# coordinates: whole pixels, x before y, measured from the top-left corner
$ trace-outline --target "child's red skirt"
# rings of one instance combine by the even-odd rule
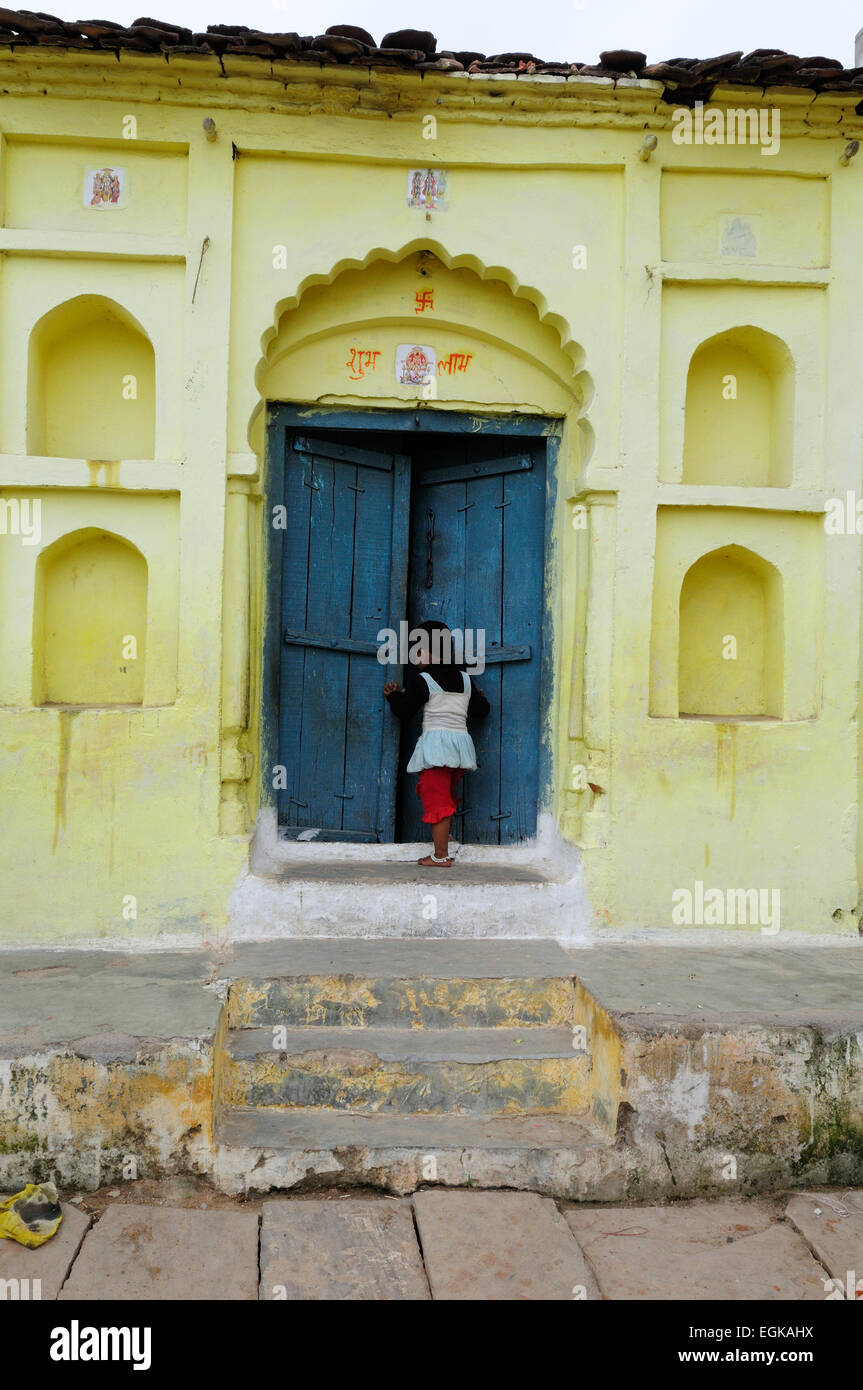
[[[423,770],[419,775],[416,791],[422,802],[424,823],[435,824],[455,814],[457,810],[456,796],[458,785],[464,775],[464,769],[459,768],[437,767]]]

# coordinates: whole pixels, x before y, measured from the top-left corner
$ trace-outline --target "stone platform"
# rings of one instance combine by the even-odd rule
[[[742,942],[727,938],[679,945],[643,941],[564,949],[557,941],[475,940],[306,940],[239,943],[227,951],[6,951],[0,957],[0,1188],[42,1176],[91,1188],[126,1178],[192,1173],[210,1176],[227,1193],[361,1184],[403,1194],[425,1185],[519,1188],[579,1202],[760,1191],[863,1180],[863,943]]]

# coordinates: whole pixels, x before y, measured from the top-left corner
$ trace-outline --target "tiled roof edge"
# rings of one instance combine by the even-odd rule
[[[369,31],[353,25],[334,25],[318,36],[301,36],[295,33],[268,33],[240,25],[210,25],[206,32],[195,32],[181,25],[142,16],[126,28],[111,20],[64,20],[46,13],[0,8],[0,47],[54,47],[101,52],[125,51],[171,55],[239,56],[304,63],[484,75],[543,75],[646,79],[662,82],[667,98],[690,105],[709,96],[716,85],[799,87],[812,90],[859,92],[863,100],[863,68],[844,69],[839,61],[820,56],[794,56],[777,49],[740,50],[705,59],[675,58],[649,65],[645,53],[624,49],[603,51],[597,63],[547,61],[529,53],[502,53],[489,56],[472,51],[439,51],[435,36],[428,31],[402,30],[385,34],[378,45]]]

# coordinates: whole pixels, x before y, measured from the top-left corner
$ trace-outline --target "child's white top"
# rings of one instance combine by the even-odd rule
[[[429,768],[442,767],[476,769],[476,755],[473,741],[467,730],[467,712],[471,694],[471,682],[466,673],[462,673],[463,689],[461,693],[444,691],[428,673],[420,672],[429,689],[429,698],[424,706],[422,732],[407,767],[408,772],[419,772]]]

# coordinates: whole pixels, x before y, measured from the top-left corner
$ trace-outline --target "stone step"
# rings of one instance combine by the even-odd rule
[[[490,1028],[400,1029],[296,1028],[280,1030],[269,1028],[235,1032],[227,1036],[221,1071],[221,1104],[236,1107],[315,1107],[376,1113],[493,1114],[583,1113],[589,1106],[589,1061],[585,1053],[574,1051],[572,1029],[500,1029]]]
[[[559,1153],[584,1147],[604,1148],[609,1143],[585,1117],[555,1115],[536,1117],[521,1116],[390,1114],[350,1113],[328,1109],[266,1110],[235,1106],[222,1114],[216,1131],[219,1144],[241,1150],[269,1150],[310,1154],[346,1148],[415,1150],[425,1155],[464,1150],[480,1150]]]
[[[253,871],[240,880],[231,897],[230,918],[234,940],[258,941],[285,937],[340,940],[374,937],[472,940],[494,938],[530,941],[541,934],[564,940],[576,935],[586,940],[587,918],[581,868],[577,860],[560,869],[561,878],[527,867],[484,866],[457,861],[445,872],[418,868],[414,862],[379,865],[352,860],[340,865],[310,864],[298,861],[268,867],[275,873]],[[427,851],[427,846],[416,846],[409,859]]]
[[[368,1114],[324,1109],[235,1109],[223,1111],[217,1127],[214,1178],[220,1190],[232,1193],[286,1189],[312,1181],[328,1186],[379,1186],[391,1193],[407,1193],[430,1183],[481,1188],[520,1188],[580,1199],[606,1200],[619,1197],[624,1189],[621,1158],[612,1140],[587,1117],[554,1115],[537,1117],[490,1115]]]
[[[546,938],[518,941],[501,938],[472,939],[284,938],[277,940],[237,941],[221,955],[218,974],[230,980],[250,979],[263,980],[296,976],[352,975],[394,979],[411,977],[500,979],[505,978],[571,977],[580,953],[567,951],[557,941]]]
[[[301,976],[260,980],[246,978],[234,981],[228,992],[227,1023],[231,1030],[270,1026],[303,1027],[313,1030],[385,1028],[404,1031],[429,1029],[466,1028],[535,1029],[572,1026],[574,986],[570,978],[552,977],[486,978],[471,976],[439,977],[338,974]]]

